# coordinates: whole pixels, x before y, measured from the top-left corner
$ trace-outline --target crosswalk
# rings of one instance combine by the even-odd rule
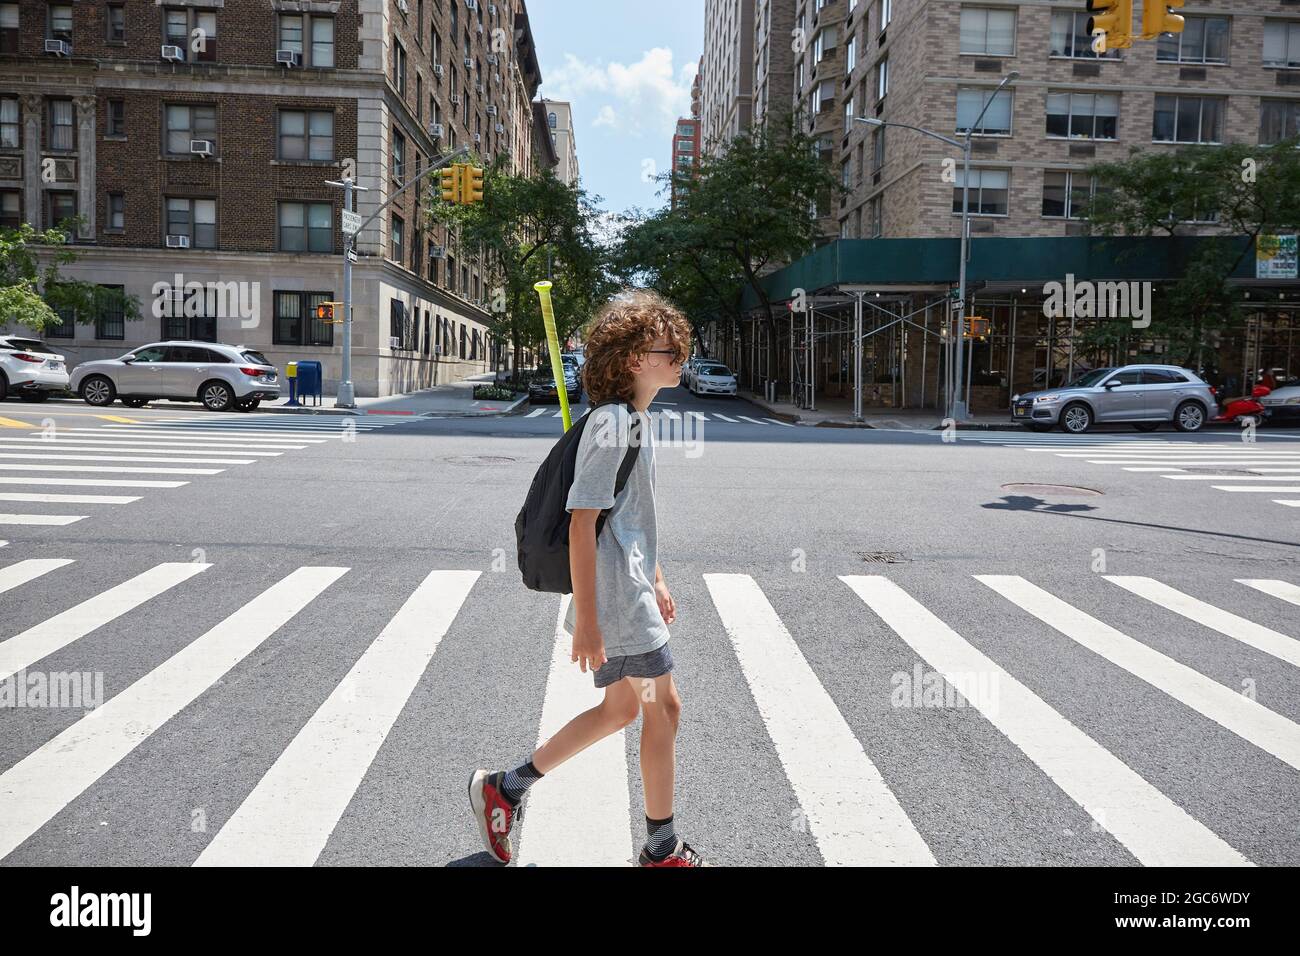
[[[651,409],[651,414],[673,421],[697,423],[711,421],[717,421],[733,424],[745,424],[762,426],[795,427],[793,424],[773,418],[758,418],[737,414],[733,416],[724,415],[718,412],[708,413],[693,410],[681,412],[675,410],[655,407]],[[562,411],[541,407],[528,412],[523,418],[536,418],[541,417],[562,418]],[[570,406],[571,419],[575,421],[589,409],[582,406]]]
[[[1078,462],[1119,468],[1126,472],[1154,474],[1168,481],[1196,484],[1232,495],[1267,495],[1273,503],[1292,508],[1300,507],[1300,441],[1287,436],[1269,436],[1273,441],[1245,442],[1227,438],[1215,441],[1178,441],[1115,437],[1080,440],[1072,436],[1026,436],[1015,439],[985,437],[974,439],[978,443],[1020,448]]]
[[[316,419],[291,421],[284,415],[244,415],[237,419],[122,420],[94,427],[40,427],[21,435],[22,428],[0,432],[0,509],[0,526],[65,526],[76,524],[106,507],[131,504],[140,500],[143,492],[182,488],[198,478],[219,475],[232,468],[243,468],[332,441],[346,440],[396,424],[392,421]]]
[[[952,823],[937,820],[925,797],[881,762],[882,750],[859,727],[860,688],[878,682],[865,673],[844,684],[858,641],[940,675],[951,705],[968,708],[1002,744],[936,716],[925,732],[958,733],[944,745],[996,784],[1009,746],[1132,858],[1144,865],[1248,866],[1260,862],[1228,836],[1230,819],[1190,812],[1188,799],[1113,742],[1126,728],[1086,728],[1067,715],[1075,703],[1007,647],[984,647],[963,613],[967,598],[918,596],[919,585],[882,575],[845,574],[823,582],[833,601],[864,616],[866,631],[844,630],[835,668],[807,648],[806,623],[781,587],[765,588],[749,573],[702,574],[716,638],[674,638],[679,667],[696,654],[716,654],[707,669],[736,671],[746,694],[730,713],[693,696],[695,726],[722,721],[717,742],[751,753],[770,745],[800,825],[825,865],[935,865],[951,855]],[[1183,651],[1194,631],[1234,673],[1270,673],[1275,687],[1295,680],[1300,641],[1270,625],[1296,621],[1300,584],[1286,579],[1239,579],[1214,595],[1141,575],[1096,575],[1066,595],[1018,574],[975,574],[952,583],[981,592],[992,627],[1031,627],[1034,656],[1084,657],[1090,675],[1085,694],[1103,697],[1144,685],[1180,728],[1208,720],[1236,744],[1232,764],[1291,774],[1300,770],[1300,723],[1208,672]],[[481,643],[480,628],[457,629],[462,620],[494,620],[483,602],[520,597],[508,588],[496,591],[479,570],[430,570],[404,599],[398,593],[385,627],[336,666],[339,676],[326,692],[307,702],[278,755],[273,755],[187,861],[199,866],[316,865],[354,820],[348,813],[405,715],[418,685],[437,674],[454,684],[481,681],[481,663],[461,642]],[[313,605],[332,594],[347,602],[372,598],[347,566],[304,566],[257,585],[230,614],[184,645],[156,649],[160,659],[138,663],[139,676],[85,714],[55,726],[35,723],[20,737],[24,711],[0,709],[0,719],[32,750],[11,756],[0,778],[0,860],[61,833],[50,822],[80,800],[95,800],[96,814],[113,812],[95,790],[114,769],[159,736],[199,732],[203,721],[183,718],[201,699],[217,709],[249,667],[277,667],[293,682],[305,664],[281,645],[277,656],[264,650],[275,634],[303,627]],[[517,865],[625,865],[636,857],[638,814],[624,732],[581,752],[532,791],[518,838]],[[111,623],[124,624],[166,606],[179,628],[187,615],[175,592],[213,581],[213,564],[166,562],[84,597],[15,635],[0,631],[0,684],[54,656],[75,661],[80,640]],[[531,737],[539,743],[601,696],[569,660],[569,638],[562,625],[568,597],[532,595],[553,605],[543,626],[550,650],[520,682],[537,681],[545,688]],[[0,599],[10,606],[32,588],[56,581],[58,596],[77,592],[79,561],[44,557],[0,565]],[[878,716],[898,734],[883,756],[922,730],[906,699]],[[1120,620],[1120,593],[1168,621],[1179,647],[1152,641],[1147,613]],[[481,756],[468,739],[455,751],[457,790]],[[715,788],[742,800],[760,781],[740,778]],[[1188,728],[1174,744],[1198,755],[1205,741]],[[762,740],[730,740],[726,727],[752,724]],[[724,812],[714,805],[681,805],[680,818]],[[477,837],[463,808],[464,853],[471,854]],[[1277,800],[1294,805],[1300,794],[1295,775]],[[235,714],[227,734],[253,733]],[[1009,790],[997,797],[1013,807],[1019,795]],[[168,773],[155,756],[150,776]],[[1267,624],[1238,613],[1247,605]]]

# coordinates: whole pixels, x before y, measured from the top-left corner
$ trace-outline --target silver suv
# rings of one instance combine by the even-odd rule
[[[1139,431],[1154,431],[1163,423],[1172,423],[1179,431],[1196,432],[1217,412],[1217,402],[1211,387],[1189,369],[1166,365],[1128,365],[1123,367],[1093,369],[1066,386],[1016,395],[1012,399],[1012,419],[1038,431],[1046,431],[1059,424],[1064,431],[1080,435],[1098,423],[1132,423]]]
[[[69,387],[92,406],[108,406],[118,397],[128,407],[139,407],[153,399],[169,399],[175,401],[199,401],[213,411],[252,411],[262,400],[279,398],[280,392],[278,370],[258,351],[244,347],[197,341],[169,341],[144,346],[118,358],[85,362],[73,369]]]

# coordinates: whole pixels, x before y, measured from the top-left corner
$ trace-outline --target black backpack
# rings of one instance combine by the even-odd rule
[[[572,593],[569,553],[569,531],[571,515],[566,509],[569,492],[575,476],[577,453],[582,434],[595,408],[608,404],[624,404],[633,418],[631,434],[639,435],[640,420],[631,404],[612,400],[593,405],[558,441],[537,471],[515,523],[519,565],[524,584],[531,590],[563,594]],[[632,439],[618,471],[614,491],[615,497],[622,491],[635,465],[641,442]],[[597,516],[596,535],[604,528],[609,508]]]

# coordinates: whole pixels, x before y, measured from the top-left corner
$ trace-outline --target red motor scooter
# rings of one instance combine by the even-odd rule
[[[1219,415],[1210,421],[1217,423],[1235,423],[1244,417],[1254,417],[1261,421],[1268,416],[1268,409],[1258,400],[1272,392],[1270,388],[1262,384],[1258,384],[1253,387],[1252,396],[1243,396],[1225,400],[1223,409]]]

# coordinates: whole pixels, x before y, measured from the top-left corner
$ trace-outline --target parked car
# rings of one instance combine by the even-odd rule
[[[1300,379],[1294,379],[1285,383],[1261,398],[1260,402],[1268,412],[1268,421],[1269,425],[1286,424],[1300,424]]]
[[[280,397],[278,369],[259,352],[246,347],[195,341],[169,341],[140,347],[118,358],[90,361],[76,366],[71,375],[70,388],[92,406],[108,406],[118,397],[128,407],[139,407],[154,399],[191,402],[199,401],[212,411],[251,411],[264,401]]]
[[[12,334],[0,336],[0,400],[4,400],[9,394],[16,394],[20,399],[31,402],[44,402],[53,394],[67,390],[69,383],[69,375],[66,368],[65,357],[34,336]]]
[[[696,370],[701,363],[712,361],[698,355],[692,355],[684,364],[682,370],[681,385],[689,389],[692,388]]]
[[[548,363],[538,368],[529,387],[529,398],[532,405],[548,401],[560,401],[554,376]],[[577,404],[582,398],[582,389],[578,374],[572,367],[565,364],[564,375],[569,404]]]
[[[1155,431],[1162,423],[1172,423],[1179,431],[1196,432],[1218,412],[1218,406],[1213,389],[1191,370],[1168,365],[1130,365],[1121,367],[1093,369],[1063,387],[1019,394],[1012,397],[1012,419],[1034,430],[1045,431],[1057,426],[1070,433],[1082,434],[1098,423],[1132,423],[1139,431]]]
[[[690,390],[696,395],[709,394],[720,394],[737,395],[737,378],[726,366],[715,363],[703,362],[696,367],[692,374]]]
[[[586,360],[584,352],[567,352],[562,354],[562,359],[566,362],[572,362],[580,371]]]

